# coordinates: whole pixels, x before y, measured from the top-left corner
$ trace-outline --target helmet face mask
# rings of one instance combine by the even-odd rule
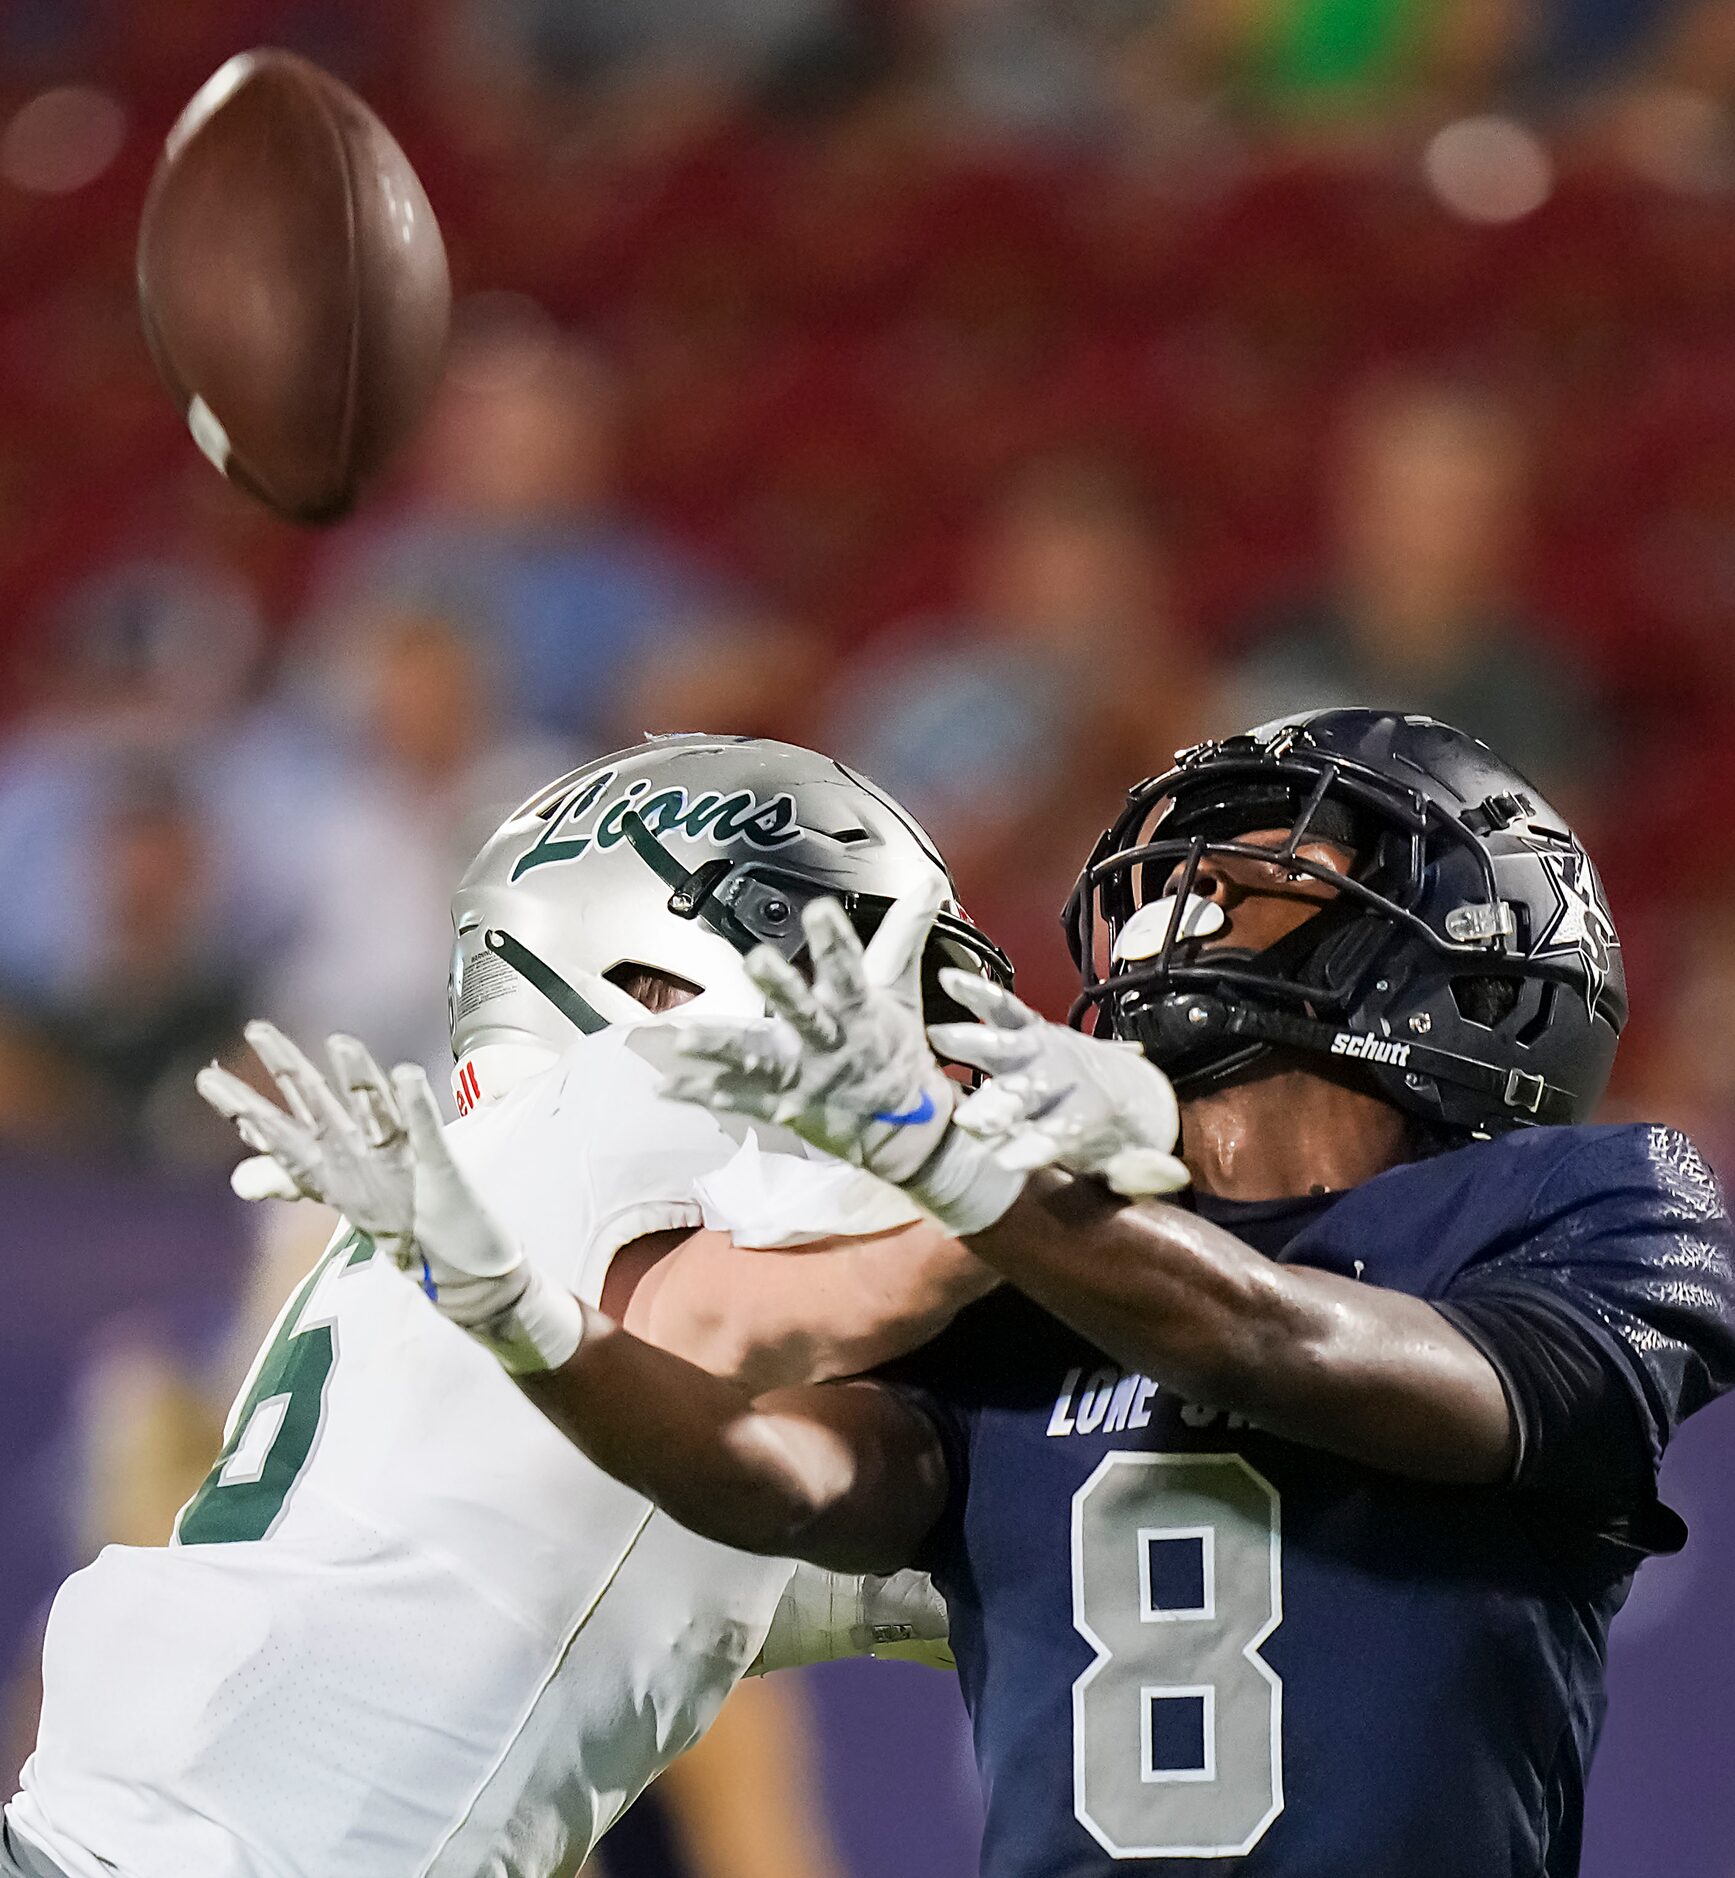
[[[582,1032],[653,1016],[614,981],[642,968],[699,988],[677,1015],[759,1015],[764,1002],[743,969],[744,954],[764,942],[800,963],[806,946],[800,911],[812,898],[833,895],[865,935],[897,896],[938,877],[947,897],[930,946],[929,981],[942,963],[954,963],[1010,983],[1010,965],[961,912],[937,849],[910,816],[868,781],[818,753],[764,739],[678,735],[658,738],[585,766],[541,790],[503,823],[466,873],[452,900],[456,941],[448,1001],[460,1107],[504,1091],[501,1078],[476,1073],[499,1064],[520,1080],[535,1051],[547,1062]]]
[[[1568,827],[1531,786],[1475,740],[1431,720],[1365,710],[1320,711],[1181,754],[1173,770],[1130,791],[1127,808],[1098,843],[1066,909],[1065,926],[1084,984],[1072,1021],[1139,1042],[1187,1094],[1245,1074],[1275,1047],[1332,1058],[1332,1067],[1429,1122],[1480,1134],[1534,1122],[1584,1120],[1602,1093],[1627,1008],[1618,944],[1594,870]],[[1206,859],[1219,866],[1259,859],[1332,889],[1315,913],[1264,951],[1216,950],[1186,937],[1188,896]],[[1115,956],[1133,914],[1166,894],[1178,907],[1155,954],[1131,960]],[[1354,853],[1347,873],[1306,852],[1320,840]],[[1287,831],[1277,846],[1237,838],[1266,829]]]

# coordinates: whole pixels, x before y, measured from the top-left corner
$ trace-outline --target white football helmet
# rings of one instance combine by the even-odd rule
[[[455,945],[448,993],[456,1094],[461,1112],[493,1098],[549,1063],[579,1033],[650,1015],[622,986],[646,968],[700,988],[684,1011],[758,1015],[764,1003],[742,968],[743,954],[765,941],[797,961],[804,945],[799,909],[814,897],[834,895],[866,936],[893,900],[935,873],[945,882],[946,900],[929,948],[930,1016],[956,1015],[936,986],[939,966],[955,965],[1010,986],[1011,965],[958,907],[950,875],[933,842],[906,811],[866,779],[818,752],[766,739],[690,734],[662,737],[597,760],[547,785],[507,818],[467,870],[452,900]]]

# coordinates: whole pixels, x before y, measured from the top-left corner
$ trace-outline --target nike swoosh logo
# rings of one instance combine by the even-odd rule
[[[937,1111],[932,1094],[924,1090],[917,1106],[907,1111],[898,1113],[877,1112],[872,1119],[880,1123],[893,1126],[916,1125],[932,1120]]]

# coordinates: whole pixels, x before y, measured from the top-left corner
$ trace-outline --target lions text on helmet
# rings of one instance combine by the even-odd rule
[[[454,949],[449,994],[456,1099],[462,1112],[499,1095],[549,1063],[581,1031],[644,1021],[649,1014],[627,987],[648,972],[696,989],[682,1015],[758,1014],[763,999],[743,970],[743,954],[766,942],[793,960],[803,947],[801,909],[817,897],[836,897],[862,932],[871,932],[894,900],[920,886],[936,886],[943,900],[927,962],[930,981],[947,964],[1009,983],[1010,966],[959,907],[953,883],[933,842],[906,811],[867,779],[819,753],[772,740],[696,734],[654,738],[554,780],[506,818],[466,872],[453,898]]]

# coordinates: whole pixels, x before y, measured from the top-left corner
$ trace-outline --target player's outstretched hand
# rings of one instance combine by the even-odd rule
[[[407,1063],[394,1070],[388,1095],[405,1128],[414,1174],[415,1217],[414,1260],[399,1258],[399,1267],[415,1275],[440,1312],[482,1342],[511,1374],[525,1374],[558,1367],[573,1355],[582,1337],[585,1320],[577,1300],[542,1277],[496,1220],[451,1153],[440,1113],[424,1069]]]
[[[220,1066],[210,1065],[195,1079],[201,1096],[228,1118],[258,1155],[237,1167],[231,1183],[244,1199],[311,1197],[337,1209],[419,1284],[441,1313],[475,1336],[514,1374],[558,1366],[575,1351],[584,1326],[579,1305],[538,1275],[489,1212],[453,1158],[425,1071],[401,1065],[389,1081],[362,1044],[342,1035],[327,1040],[338,1090],[283,1033],[262,1019],[247,1026],[247,1038],[282,1090],[288,1109],[280,1108]]]
[[[811,984],[773,947],[761,946],[748,956],[744,969],[766,998],[769,1015],[759,1020],[697,1020],[677,1025],[675,1047],[684,1064],[669,1078],[668,1094],[782,1124],[831,1153],[869,1166],[894,1183],[915,1172],[934,1150],[950,1116],[953,1091],[926,1042],[921,1009],[922,952],[941,898],[938,884],[895,902],[866,948],[835,899],[814,900],[802,912],[813,975]]]
[[[954,1126],[986,1144],[1003,1167],[1025,1173],[1050,1165],[1099,1178],[1126,1198],[1146,1198],[1187,1186],[1189,1173],[1173,1152],[1179,1130],[1177,1102],[1169,1080],[1134,1044],[1094,1038],[1044,1020],[1007,990],[968,973],[950,968],[941,973],[944,989],[982,1021],[934,1026],[930,1037],[945,1055],[985,1071],[990,1079],[959,1105]]]
[[[667,1095],[786,1126],[807,1141],[902,1187],[956,1232],[977,1230],[1004,1211],[1019,1190],[976,1143],[949,1128],[957,1087],[946,1077],[927,1042],[922,1015],[922,965],[925,946],[944,893],[938,880],[895,901],[865,946],[836,900],[814,900],[802,912],[812,969],[811,985],[776,949],[761,945],[746,960],[747,973],[765,996],[769,1015],[759,1019],[686,1021],[670,1027],[679,1064],[663,1084]]]
[[[411,1238],[414,1213],[413,1176],[404,1129],[382,1075],[365,1046],[349,1036],[333,1035],[327,1043],[337,1089],[285,1034],[264,1019],[247,1024],[244,1035],[282,1093],[286,1107],[279,1107],[232,1073],[213,1063],[200,1071],[195,1084],[203,1099],[233,1123],[244,1142],[257,1152],[234,1169],[230,1184],[246,1200],[308,1198],[333,1207],[388,1249]]]

